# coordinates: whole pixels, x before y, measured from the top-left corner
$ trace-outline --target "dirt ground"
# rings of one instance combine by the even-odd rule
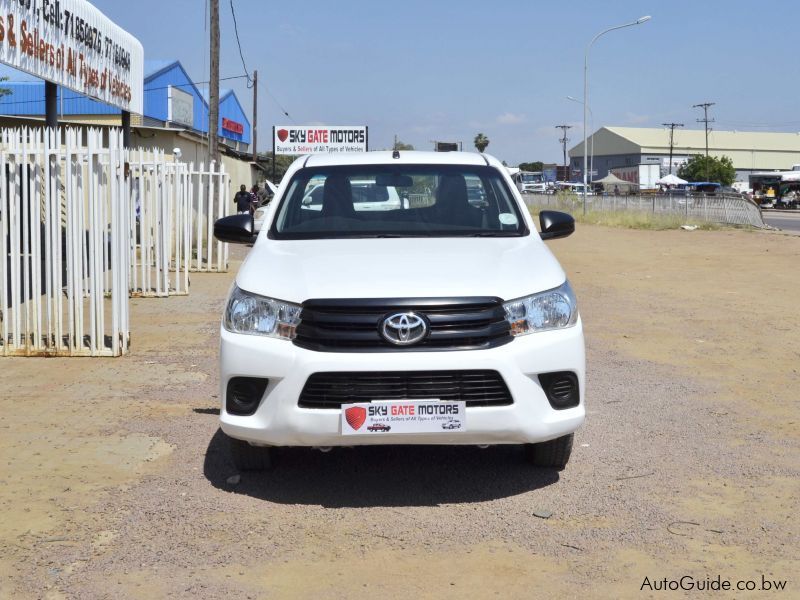
[[[578,293],[588,343],[588,422],[578,433],[571,463],[561,474],[528,467],[518,447],[470,448],[389,447],[336,450],[328,454],[297,449],[282,452],[270,474],[243,474],[238,484],[217,424],[218,400],[216,364],[218,319],[233,273],[192,275],[190,297],[132,300],[132,355],[121,359],[0,359],[0,598],[155,598],[159,597],[316,598],[459,598],[656,597],[661,579],[741,581],[786,580],[786,591],[763,596],[800,597],[798,441],[800,370],[800,237],[738,230],[649,232],[583,226],[571,238],[550,242]],[[723,593],[721,597],[761,597],[756,591]]]

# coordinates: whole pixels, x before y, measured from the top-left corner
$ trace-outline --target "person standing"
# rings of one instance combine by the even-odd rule
[[[251,213],[251,203],[252,199],[251,194],[247,192],[246,185],[242,184],[239,191],[235,194],[234,200],[239,214]]]
[[[251,199],[251,213],[255,213],[255,210],[261,205],[261,201],[259,188],[258,184],[254,184],[252,188],[250,193]]]

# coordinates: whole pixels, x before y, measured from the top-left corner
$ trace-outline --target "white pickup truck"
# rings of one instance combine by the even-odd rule
[[[530,461],[540,467],[563,469],[569,460],[574,432],[584,422],[584,339],[576,299],[561,266],[542,240],[566,236],[574,231],[574,220],[564,213],[542,211],[537,227],[502,164],[490,156],[471,153],[374,152],[300,157],[288,170],[264,218],[264,224],[236,277],[222,318],[220,354],[221,428],[230,438],[233,459],[239,469],[265,468],[270,463],[270,448],[280,446],[330,447],[384,444],[524,444]],[[253,221],[249,215],[236,215],[217,220],[215,234],[221,241],[253,243]],[[368,203],[358,189],[368,186],[378,199]]]

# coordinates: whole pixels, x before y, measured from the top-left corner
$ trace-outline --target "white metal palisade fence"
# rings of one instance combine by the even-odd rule
[[[192,208],[194,212],[194,223],[195,236],[191,244],[193,255],[190,265],[190,271],[209,272],[228,272],[229,254],[228,244],[213,240],[213,227],[214,221],[226,215],[231,204],[230,191],[230,176],[226,172],[222,163],[217,166],[213,160],[207,169],[202,162],[196,170],[192,162],[188,164],[188,175],[187,182],[189,193],[193,197]]]
[[[202,163],[197,170],[192,163],[166,161],[164,151],[138,149],[126,152],[130,198],[130,289],[134,296],[155,296],[184,295],[189,293],[189,272],[226,272],[228,268],[228,245],[213,240],[213,224],[216,219],[225,216],[231,180],[222,166],[216,168],[213,162],[207,171]]]
[[[0,355],[118,356],[127,352],[129,343],[128,280],[128,254],[126,250],[129,228],[121,132],[117,130],[77,129],[3,129],[0,133],[0,329]]]
[[[649,212],[655,214],[672,214],[707,222],[740,225],[746,225],[762,228],[766,227],[759,207],[753,202],[741,196],[726,194],[695,194],[688,196],[683,195],[655,194],[641,195],[592,195],[587,197],[587,209],[593,211],[626,211]],[[527,206],[534,208],[552,208],[571,212],[583,210],[582,196],[553,194],[522,194]]]
[[[223,272],[228,270],[228,245],[213,240],[213,222],[227,213],[231,177],[213,162],[209,169],[167,160],[162,150],[123,150],[121,130],[79,129],[4,129],[0,131],[0,336],[0,355],[117,356],[128,353],[130,338],[128,295],[156,297],[188,293],[190,271]]]

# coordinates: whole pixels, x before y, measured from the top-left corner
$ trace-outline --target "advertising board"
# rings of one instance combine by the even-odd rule
[[[274,131],[274,145],[276,154],[284,154],[293,155],[317,153],[364,152],[368,150],[368,128],[364,126],[275,126]]]
[[[32,75],[130,112],[141,114],[143,109],[143,47],[137,39],[115,24],[91,4],[83,0],[0,0],[0,62]]]
[[[172,122],[182,124],[191,127],[193,126],[193,114],[194,98],[192,94],[171,85],[168,90],[168,120]]]

